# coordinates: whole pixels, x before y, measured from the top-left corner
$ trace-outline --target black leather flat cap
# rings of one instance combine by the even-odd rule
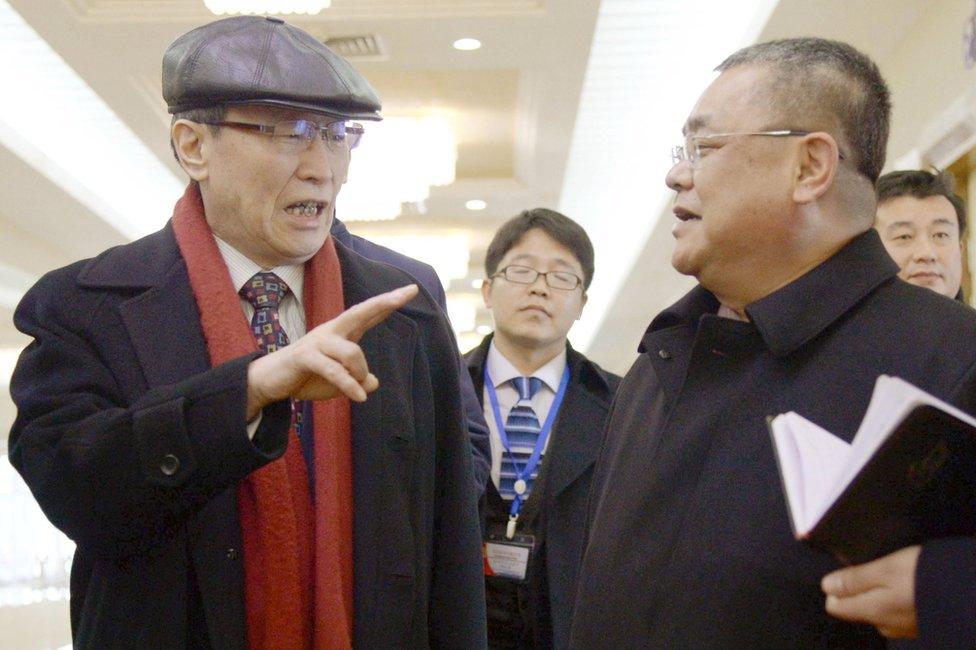
[[[374,89],[348,62],[306,32],[277,18],[253,16],[237,16],[216,21],[190,31],[174,41],[164,55],[162,67],[162,90],[170,113],[199,108],[250,103],[285,106],[322,113],[342,119],[379,120],[380,101]]]

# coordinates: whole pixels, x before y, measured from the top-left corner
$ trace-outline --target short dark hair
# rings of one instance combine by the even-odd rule
[[[885,202],[901,196],[910,196],[921,199],[936,196],[941,196],[947,199],[952,205],[956,212],[960,236],[965,233],[967,225],[967,210],[964,200],[954,193],[954,179],[950,173],[936,169],[935,173],[924,170],[911,170],[891,172],[880,177],[876,184],[877,201],[879,205]]]
[[[715,70],[723,72],[742,65],[768,66],[777,73],[769,88],[771,96],[771,109],[781,119],[796,119],[800,117],[814,121],[813,128],[827,129],[831,127],[839,129],[835,136],[846,141],[852,149],[846,154],[858,171],[875,183],[884,165],[890,123],[890,94],[878,68],[867,56],[846,43],[819,38],[793,38],[765,42],[743,48],[728,57]],[[810,124],[776,124],[778,128],[811,128]]]
[[[533,229],[541,230],[572,253],[580,264],[584,275],[583,280],[584,291],[590,286],[594,272],[594,252],[592,244],[584,229],[573,220],[558,212],[544,208],[536,208],[522,212],[504,223],[495,234],[489,245],[485,260],[486,277],[492,278],[498,269],[498,265],[509,250],[518,244],[525,234]]]
[[[207,124],[212,133],[217,133],[220,127],[211,123],[223,121],[226,117],[229,108],[225,105],[216,105],[208,107],[192,109],[175,113],[172,115],[171,126],[178,120],[183,119],[196,123]],[[171,150],[179,165],[180,163],[173,140],[170,137],[170,142]]]

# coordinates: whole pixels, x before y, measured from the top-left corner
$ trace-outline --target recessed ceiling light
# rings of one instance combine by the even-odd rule
[[[453,47],[458,50],[467,51],[477,50],[483,45],[479,40],[472,38],[463,38],[455,41],[454,40]]]
[[[476,329],[477,334],[485,335],[490,334],[493,330],[492,326],[484,325],[479,325]]]
[[[483,279],[479,278],[475,278],[477,279],[472,280],[470,286],[474,289],[481,289],[483,283]]]
[[[467,200],[465,204],[466,209],[474,211],[478,211],[483,210],[487,207],[487,203],[483,200],[477,199]]]

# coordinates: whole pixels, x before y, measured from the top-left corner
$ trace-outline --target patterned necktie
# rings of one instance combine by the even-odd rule
[[[499,484],[499,494],[506,499],[514,499],[516,495],[516,469],[523,470],[533,452],[541,431],[540,422],[531,404],[531,400],[544,383],[538,377],[515,377],[509,381],[519,394],[519,399],[508,414],[505,425],[505,431],[510,449],[502,455]],[[534,481],[538,474],[540,462],[527,479],[523,499],[529,496]]]
[[[261,353],[269,354],[289,344],[289,339],[279,320],[279,305],[289,291],[288,285],[274,273],[266,272],[259,272],[252,277],[239,292],[255,309],[251,321],[251,328]],[[292,400],[292,415],[296,432],[301,442],[303,454],[309,470],[309,478],[312,479],[312,442],[310,412],[307,401]]]

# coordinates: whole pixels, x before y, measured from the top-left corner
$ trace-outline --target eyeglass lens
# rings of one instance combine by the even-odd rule
[[[533,284],[537,279],[539,275],[543,276],[547,285],[551,288],[569,290],[574,289],[580,284],[580,279],[574,274],[562,271],[551,271],[544,273],[537,271],[530,267],[516,265],[512,265],[505,268],[501,273],[505,279],[518,284]]]
[[[278,122],[274,125],[273,138],[287,147],[298,149],[307,146],[310,141],[317,136],[321,137],[326,143],[328,148],[334,152],[340,153],[354,149],[358,145],[363,133],[363,128],[357,124],[339,121],[321,125],[305,120]]]
[[[676,165],[685,160],[688,159],[686,152],[687,151],[686,146],[678,145],[671,148],[671,155],[672,163]]]

